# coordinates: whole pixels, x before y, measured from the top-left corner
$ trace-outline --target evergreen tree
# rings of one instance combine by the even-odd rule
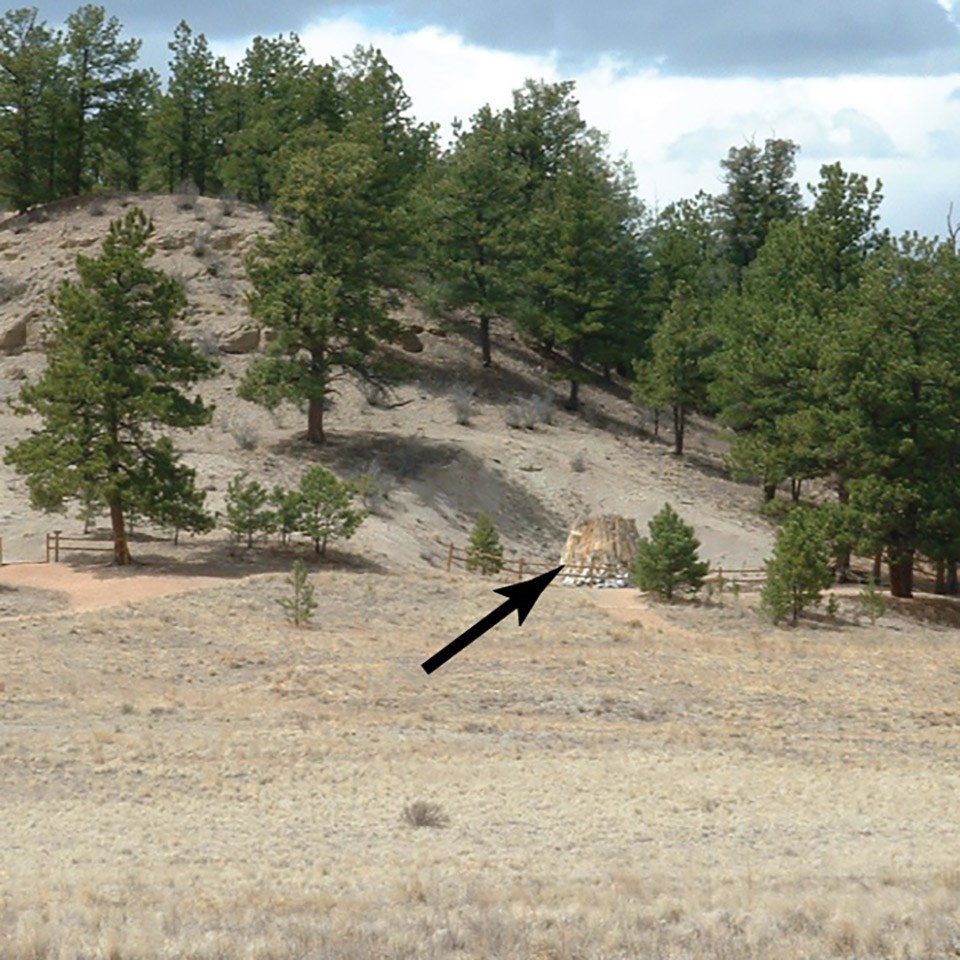
[[[671,600],[676,592],[688,590],[694,592],[700,591],[709,568],[708,562],[699,560],[698,553],[700,544],[692,527],[684,522],[668,503],[648,522],[649,537],[641,538],[632,571],[633,580],[640,590],[653,592],[663,599]]]
[[[307,401],[307,439],[319,443],[324,442],[324,411],[336,380],[346,375],[367,379],[378,378],[377,351],[380,342],[395,337],[400,327],[389,315],[380,282],[383,261],[391,255],[392,211],[384,208],[376,188],[378,177],[374,160],[364,145],[333,138],[326,149],[312,148],[291,160],[278,207],[285,218],[274,237],[260,238],[246,268],[254,288],[249,299],[251,314],[276,331],[265,358],[254,361],[241,384],[238,395],[272,408],[283,400]]]
[[[503,548],[493,522],[486,513],[481,512],[477,516],[471,536],[467,554],[466,569],[470,571],[479,570],[482,575],[497,573],[503,568]]]
[[[59,62],[61,50],[59,35],[51,32],[43,22],[38,22],[36,8],[22,8],[8,11],[0,20],[0,196],[19,212],[50,199],[45,176],[54,147],[53,138],[57,113],[56,82],[60,72]]]
[[[286,545],[290,535],[300,528],[303,509],[303,504],[299,491],[295,490],[289,490],[279,485],[275,485],[270,494],[269,498],[275,529],[281,535],[281,544]]]
[[[823,590],[834,580],[829,564],[830,550],[823,521],[814,509],[801,507],[793,509],[777,533],[773,555],[766,563],[766,579],[761,598],[761,608],[776,624],[789,616],[792,623],[796,623],[801,612],[812,604],[819,604]]]
[[[718,222],[722,232],[723,255],[733,269],[734,282],[738,290],[743,272],[753,261],[763,246],[773,224],[789,220],[799,215],[801,208],[801,188],[793,181],[798,146],[790,140],[768,139],[762,149],[751,141],[742,147],[731,147],[726,159],[721,161],[727,190],[716,199]]]
[[[521,189],[525,181],[519,167],[510,160],[502,118],[485,106],[472,118],[470,128],[456,127],[454,145],[425,177],[417,197],[426,229],[425,245],[428,264],[439,286],[442,303],[451,308],[469,309],[479,320],[479,346],[484,367],[492,364],[490,324],[494,316],[507,314],[516,298],[518,282],[517,223],[523,212]]]
[[[631,321],[624,282],[630,275],[629,258],[636,252],[631,240],[640,212],[632,197],[632,184],[627,170],[609,164],[602,151],[602,141],[582,144],[565,155],[550,191],[544,194],[528,220],[528,250],[538,249],[538,256],[530,257],[520,321],[523,330],[543,342],[564,348],[570,362],[557,373],[570,383],[567,405],[571,411],[579,408],[579,385],[596,379],[588,364],[609,361],[611,354],[628,355],[633,350]]]
[[[259,533],[269,532],[273,527],[275,521],[273,512],[268,508],[269,496],[268,491],[257,480],[249,480],[244,472],[233,477],[228,485],[226,503],[227,528],[236,539],[246,538],[246,546],[251,549],[255,535]]]
[[[174,519],[179,528],[200,531],[211,529],[212,520],[203,510],[204,493],[194,486],[194,471],[182,464],[168,436],[157,436],[157,428],[190,428],[209,423],[213,411],[198,398],[190,399],[181,391],[214,372],[216,365],[175,333],[174,323],[187,305],[181,284],[147,265],[153,226],[141,210],[135,209],[111,224],[100,257],[76,256],[79,281],[64,281],[53,300],[60,320],[42,380],[21,390],[17,412],[38,414],[43,424],[25,439],[8,448],[5,459],[26,477],[34,507],[61,512],[69,500],[89,501],[94,492],[110,510],[116,564],[130,562],[125,520],[131,511],[167,526]]]
[[[290,622],[296,627],[300,627],[310,622],[318,605],[316,599],[316,590],[310,582],[306,567],[303,561],[298,559],[294,562],[288,582],[292,592],[292,597],[278,599],[277,603],[284,609]]]
[[[222,58],[215,59],[204,34],[195,36],[186,21],[180,21],[168,46],[172,54],[167,90],[151,114],[149,135],[153,182],[172,194],[184,182],[192,183],[201,194],[214,193],[221,187],[215,173],[222,135],[221,95],[228,68]]]
[[[671,408],[673,417],[675,454],[683,454],[686,422],[690,413],[706,409],[709,378],[707,363],[715,348],[713,335],[707,323],[703,307],[685,281],[681,281],[675,289],[672,303],[652,339],[652,360],[635,362],[634,398],[657,409]]]
[[[123,121],[130,122],[133,116],[127,106],[134,99],[143,99],[143,89],[155,86],[155,76],[134,69],[141,43],[138,39],[120,40],[122,26],[116,17],[108,17],[102,6],[87,3],[67,18],[63,43],[66,102],[64,106],[64,179],[57,194],[79,195],[101,181],[99,175],[103,168],[103,152],[112,148],[112,141]]]
[[[311,539],[318,554],[325,554],[328,542],[335,539],[349,539],[356,532],[366,515],[364,511],[353,506],[354,491],[350,483],[340,481],[330,472],[319,466],[314,466],[302,475],[298,493],[302,508],[300,516],[298,530]]]

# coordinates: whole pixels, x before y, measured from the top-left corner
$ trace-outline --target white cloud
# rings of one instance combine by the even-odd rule
[[[586,122],[609,134],[612,151],[625,154],[635,167],[640,197],[659,206],[700,189],[715,191],[719,188],[719,162],[730,146],[773,137],[791,138],[801,145],[798,173],[801,184],[817,180],[820,165],[840,159],[845,167],[885,181],[885,221],[897,232],[911,228],[927,232],[943,232],[943,213],[951,199],[960,200],[955,163],[944,157],[945,138],[934,133],[960,128],[960,102],[950,97],[960,84],[960,74],[933,77],[853,76],[774,79],[681,77],[630,69],[611,57],[571,77],[560,76],[557,57],[516,54],[469,44],[456,34],[431,26],[404,32],[371,29],[353,18],[344,17],[318,21],[299,32],[309,56],[318,61],[341,58],[357,45],[380,47],[402,78],[419,120],[439,122],[445,132],[455,116],[466,119],[487,102],[497,110],[510,104],[511,92],[530,77],[547,80],[574,79]],[[216,51],[238,59],[245,44]]]

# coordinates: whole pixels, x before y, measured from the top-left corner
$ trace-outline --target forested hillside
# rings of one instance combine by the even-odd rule
[[[712,417],[731,431],[729,466],[736,476],[755,479],[767,501],[788,490],[797,509],[817,509],[841,578],[853,552],[887,560],[893,594],[910,596],[915,559],[922,554],[937,564],[939,589],[955,593],[960,555],[960,261],[955,238],[891,237],[880,228],[882,187],[836,163],[822,166],[818,181],[802,189],[794,174],[798,144],[780,138],[732,147],[720,161],[724,188],[653,209],[638,196],[629,164],[610,155],[604,136],[581,115],[573,84],[528,80],[503,111],[487,107],[455,125],[451,142],[442,144],[436,127],[418,121],[401,79],[378,50],[358,49],[339,61],[312,63],[295,35],[255,38],[235,68],[217,57],[185,21],[174,27],[168,77],[138,67],[139,43],[102,7],[87,4],[60,25],[48,24],[36,8],[13,9],[0,18],[0,198],[12,216],[61,198],[92,192],[145,191],[246,201],[265,207],[275,224],[246,257],[250,315],[271,334],[267,348],[247,368],[238,395],[271,408],[288,399],[303,404],[307,439],[323,444],[330,396],[344,375],[382,386],[396,376],[379,347],[402,333],[390,307],[403,292],[438,314],[459,310],[476,322],[477,366],[497,365],[490,322],[505,317],[522,339],[552,359],[571,411],[578,409],[582,384],[626,379],[638,404],[669,416],[676,455],[683,456],[686,423],[692,413]],[[146,267],[148,223],[112,227],[113,244],[101,260],[82,258],[81,283],[57,298],[61,320],[83,324],[79,290],[99,304],[99,322],[137,314],[132,279],[119,299],[105,292],[112,276],[94,265],[135,264],[140,280],[168,291],[163,330],[187,304]],[[42,444],[12,457],[24,471],[42,470]],[[816,488],[818,505],[802,505],[803,494]],[[169,458],[167,479],[184,480]]]

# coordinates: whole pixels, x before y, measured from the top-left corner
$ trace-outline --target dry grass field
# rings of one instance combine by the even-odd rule
[[[58,610],[48,596],[28,615],[30,587],[7,588],[0,648],[0,958],[276,958],[551,958],[931,958],[960,954],[959,650],[954,631],[889,614],[873,626],[853,623],[853,599],[842,599],[839,619],[778,630],[760,625],[746,596],[717,605],[649,606],[633,592],[551,587],[521,630],[513,617],[428,678],[418,664],[500,601],[484,579],[428,572],[424,576],[319,570],[312,575],[321,601],[315,627],[298,631],[285,623],[275,600],[287,591],[281,574],[263,574],[181,595],[77,613]],[[402,812],[416,800],[438,804],[450,820],[444,827],[410,826]]]

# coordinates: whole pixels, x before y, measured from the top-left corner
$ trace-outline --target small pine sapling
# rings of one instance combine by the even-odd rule
[[[632,568],[633,581],[641,590],[655,593],[662,599],[671,600],[678,591],[698,592],[701,588],[709,568],[708,562],[699,560],[698,552],[700,545],[692,526],[686,524],[668,502],[648,524],[650,537],[640,539],[636,558]]]
[[[292,591],[292,596],[278,599],[277,603],[283,608],[289,621],[298,628],[311,621],[317,606],[315,589],[309,580],[306,567],[302,560],[296,560],[293,565],[290,577],[288,581]]]
[[[467,553],[466,568],[471,571],[478,570],[484,575],[498,573],[503,568],[503,548],[494,524],[488,515],[481,512],[476,519]]]
[[[226,503],[227,528],[238,541],[245,537],[247,548],[252,547],[255,534],[271,530],[274,523],[274,513],[267,508],[269,496],[267,490],[258,481],[248,480],[245,472],[235,476],[228,485]]]
[[[760,609],[775,625],[790,616],[791,623],[796,624],[801,612],[809,606],[820,603],[822,591],[834,581],[830,568],[830,548],[825,532],[823,517],[813,509],[797,508],[792,511],[777,534],[773,555],[766,563],[766,581],[761,596]]]
[[[885,614],[887,610],[887,601],[885,596],[878,590],[875,582],[871,580],[864,587],[859,596],[859,602],[861,610],[870,620],[871,625],[875,624],[877,619]]]
[[[354,489],[350,483],[341,481],[323,467],[315,466],[307,471],[302,477],[298,493],[302,507],[298,530],[312,540],[317,554],[324,555],[329,541],[335,539],[350,539],[367,515],[364,510],[353,507]]]
[[[270,493],[269,501],[273,510],[273,523],[274,531],[279,533],[282,545],[286,545],[291,534],[297,531],[300,525],[303,511],[303,503],[298,491],[291,491],[277,484]]]

